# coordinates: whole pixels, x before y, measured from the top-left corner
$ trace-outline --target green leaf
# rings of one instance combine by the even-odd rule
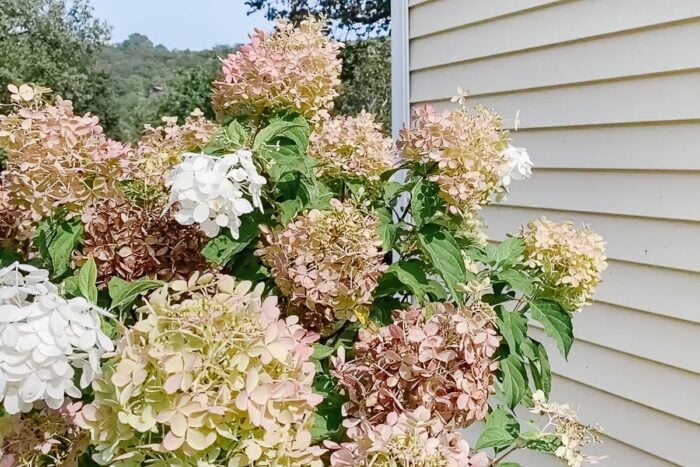
[[[521,292],[525,295],[528,296],[532,294],[534,287],[532,279],[522,272],[512,269],[507,269],[497,274],[498,280],[504,281],[515,290]]]
[[[206,154],[224,153],[234,151],[246,146],[249,135],[245,127],[238,120],[233,120],[224,128],[219,128],[210,139],[208,145],[202,150]]]
[[[63,282],[63,292],[73,297],[77,297],[82,296],[79,285],[77,276],[68,276]]]
[[[390,181],[383,184],[383,199],[387,205],[391,205],[392,201],[403,191],[404,185],[400,183],[394,181]]]
[[[502,318],[497,318],[496,323],[499,331],[505,340],[511,353],[518,353],[521,343],[525,340],[527,333],[527,321],[525,317],[520,314],[506,311],[503,314]]]
[[[375,322],[383,326],[385,326],[393,323],[393,311],[404,308],[402,302],[398,299],[394,297],[384,297],[378,297],[373,300],[370,316]]]
[[[312,357],[314,359],[318,360],[322,360],[332,355],[336,352],[336,348],[322,344],[316,343],[313,347],[314,351]]]
[[[128,282],[118,277],[113,277],[108,284],[108,288],[109,294],[112,300],[111,309],[117,310],[121,313],[129,309],[141,294],[150,290],[161,287],[165,284],[163,281],[144,278],[132,282]]]
[[[442,283],[438,281],[433,279],[428,279],[428,286],[426,290],[430,297],[432,301],[437,302],[442,302],[448,300],[448,295]]]
[[[516,418],[498,406],[492,410],[487,416],[485,421],[487,427],[497,427],[505,429],[513,438],[518,438],[520,430],[520,425]]]
[[[486,253],[491,263],[516,263],[521,255],[522,256],[524,252],[524,244],[521,238],[517,237],[510,237],[496,245],[488,245],[486,248]]]
[[[462,304],[462,299],[461,295],[457,293],[457,287],[466,281],[466,271],[463,259],[456,241],[452,235],[440,226],[435,224],[428,224],[418,232],[418,240],[423,251],[427,254],[436,270],[443,278],[452,296],[458,303]]]
[[[0,249],[0,267],[5,267],[10,265],[17,261],[20,261],[21,259],[20,255],[17,252],[6,249]]]
[[[381,208],[376,211],[378,215],[378,225],[379,235],[382,241],[382,249],[385,251],[391,251],[397,236],[399,225],[393,223],[392,215],[388,208]]]
[[[505,429],[500,427],[493,426],[489,427],[486,427],[479,437],[475,448],[478,450],[489,448],[494,448],[501,449],[510,446],[516,439]]]
[[[544,327],[545,333],[555,341],[561,353],[567,358],[574,340],[572,319],[570,314],[561,307],[557,302],[545,300],[539,300],[528,303],[531,311],[533,319],[539,321]]]
[[[302,201],[297,198],[288,200],[282,202],[278,204],[280,212],[279,222],[284,225],[288,224],[291,220],[295,218],[302,209],[303,205]]]
[[[552,434],[545,434],[532,431],[534,432],[529,432],[523,433],[522,437],[525,441],[525,447],[531,450],[548,453],[552,453],[556,451],[557,448],[561,446],[561,439],[559,436]]]
[[[311,429],[312,441],[315,445],[327,439],[337,440],[342,433],[342,405],[345,400],[332,377],[324,373],[317,373],[314,383],[314,392],[322,395],[324,399],[316,408],[314,416],[314,423]]]
[[[504,463],[499,463],[497,467],[521,467],[521,465],[517,463],[511,462],[506,462]]]
[[[212,238],[202,249],[202,253],[206,260],[217,265],[225,265],[232,259],[234,255],[242,251],[256,239],[259,232],[257,223],[254,216],[245,216],[239,229],[239,239],[234,239],[228,229],[216,237]]]
[[[528,389],[527,381],[527,377],[523,363],[517,356],[512,354],[500,361],[500,367],[502,378],[503,391],[506,399],[506,402],[510,408],[514,408],[523,398]]]
[[[233,120],[227,127],[225,131],[229,142],[234,146],[232,149],[238,149],[244,146],[246,141],[248,137],[248,132],[237,120]]]
[[[271,119],[269,125],[258,132],[254,140],[253,149],[258,150],[265,146],[284,145],[288,146],[290,145],[294,146],[294,151],[300,155],[306,152],[310,130],[308,123],[304,118],[297,114],[289,114],[281,117]]]
[[[528,342],[523,345],[524,353],[528,359],[534,382],[536,388],[542,390],[548,398],[551,391],[551,369],[547,352],[544,346],[534,339],[528,338]]]
[[[375,295],[378,297],[392,295],[398,292],[408,291],[420,300],[424,299],[429,285],[428,280],[425,274],[426,265],[421,260],[414,259],[397,262],[391,265],[380,279]]]
[[[64,221],[58,224],[55,236],[48,246],[48,254],[52,264],[53,273],[52,277],[60,277],[68,271],[71,256],[73,251],[80,242],[83,232],[83,227],[78,218],[68,221]]]
[[[417,228],[420,228],[431,221],[439,211],[443,204],[439,196],[440,188],[436,183],[424,180],[419,180],[412,189],[411,194],[411,215]]]
[[[295,152],[286,147],[273,147],[269,148],[264,148],[261,152],[268,160],[268,174],[274,183],[280,181],[285,174],[292,172],[298,172],[310,179],[313,178],[313,168],[318,164],[315,160],[307,156]]]
[[[78,289],[81,295],[93,304],[97,304],[97,299],[98,291],[96,286],[97,276],[97,268],[94,260],[91,256],[81,268],[78,275]]]

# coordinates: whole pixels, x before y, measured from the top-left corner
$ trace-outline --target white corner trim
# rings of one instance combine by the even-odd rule
[[[409,82],[409,7],[408,0],[391,0],[391,22],[392,84],[392,133],[394,140],[398,138],[400,129],[410,123]]]

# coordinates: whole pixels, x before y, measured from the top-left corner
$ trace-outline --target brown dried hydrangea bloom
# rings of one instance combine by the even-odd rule
[[[115,198],[97,206],[91,205],[85,208],[82,217],[85,227],[84,245],[77,259],[79,263],[92,256],[97,264],[99,286],[105,286],[110,278],[116,276],[128,281],[147,276],[168,280],[190,276],[195,271],[204,271],[210,269],[200,251],[205,240],[203,235],[196,226],[182,226],[175,221],[170,214],[162,214],[162,208],[150,209],[139,207],[121,198]]]
[[[381,124],[375,122],[372,114],[363,111],[355,117],[345,116],[338,116],[321,122],[316,127],[310,137],[309,155],[315,158],[319,161],[318,169],[319,175],[333,177],[345,175],[364,177],[370,179],[378,179],[382,173],[392,168],[394,161],[394,147],[391,139],[383,134],[381,130]]]
[[[333,359],[334,375],[350,400],[343,407],[348,426],[357,425],[352,420],[362,420],[374,426],[385,423],[390,414],[398,414],[424,406],[447,429],[463,428],[486,416],[496,367],[493,356],[500,342],[492,323],[490,309],[482,307],[456,309],[452,304],[435,304],[435,311],[428,320],[424,309],[414,308],[395,312],[395,322],[376,331],[361,330],[354,346],[354,360],[346,362],[342,352]]]
[[[0,248],[16,248],[29,239],[31,235],[31,213],[16,206],[10,203],[10,194],[4,183],[2,175],[0,173]]]
[[[50,409],[40,402],[32,412],[12,415],[6,415],[0,419],[0,467],[33,467],[46,465],[67,466],[77,466],[79,457],[87,446],[88,442],[87,432],[81,430],[77,422],[83,403],[66,400],[62,407],[56,410]]]
[[[468,222],[473,220],[482,206],[490,201],[492,197],[505,194],[502,177],[508,168],[508,161],[503,152],[508,146],[508,133],[502,129],[501,117],[478,105],[473,113],[466,109],[451,110],[440,112],[430,106],[423,106],[415,110],[412,128],[405,128],[401,130],[398,147],[405,159],[437,164],[438,172],[430,178],[442,188],[440,194],[452,213],[460,215]]]
[[[17,107],[10,114],[0,116],[0,144],[6,151],[6,167],[5,176],[11,204],[30,212],[35,222],[50,214],[59,206],[65,207],[69,213],[76,213],[91,201],[109,199],[117,193],[119,181],[124,179],[131,170],[130,152],[127,147],[105,137],[98,117],[87,114],[80,116],[74,115],[71,101],[57,96],[53,104],[49,104],[42,96],[51,90],[23,85],[21,93],[11,95]]]
[[[257,252],[265,264],[271,268],[273,277],[282,294],[288,299],[292,310],[296,309],[306,327],[326,333],[332,330],[338,320],[366,320],[373,292],[381,275],[387,266],[382,262],[383,256],[376,215],[352,204],[332,200],[333,209],[329,211],[310,210],[301,215],[284,229],[272,230],[263,227],[266,245]]]
[[[163,125],[156,127],[146,124],[144,133],[139,141],[135,150],[138,166],[141,173],[139,176],[153,182],[161,182],[168,169],[182,161],[181,155],[186,152],[200,152],[208,143],[212,135],[217,130],[217,125],[206,119],[200,109],[195,109],[185,120],[182,125],[177,125],[177,117],[162,117]]]

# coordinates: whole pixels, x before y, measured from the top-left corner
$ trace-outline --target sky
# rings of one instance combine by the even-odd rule
[[[247,42],[248,35],[255,27],[269,28],[270,24],[259,11],[249,16],[243,0],[91,0],[97,18],[106,20],[112,27],[112,42],[121,42],[133,33],[140,33],[148,36],[155,45],[161,44],[170,49],[181,49],[200,50],[210,48],[216,45],[228,45]]]

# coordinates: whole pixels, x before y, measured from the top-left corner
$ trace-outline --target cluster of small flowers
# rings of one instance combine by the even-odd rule
[[[252,152],[241,150],[235,153],[217,157],[201,154],[187,153],[183,155],[184,160],[173,168],[166,183],[170,190],[169,208],[177,203],[175,218],[181,225],[199,224],[199,228],[209,237],[217,236],[221,228],[228,227],[233,238],[239,238],[239,229],[242,223],[241,216],[252,212],[255,207],[262,209],[261,192],[267,180],[258,173],[252,158]],[[251,197],[249,201],[245,196]]]
[[[44,401],[51,409],[58,409],[64,402],[65,394],[80,399],[81,393],[72,380],[76,369],[82,370],[80,385],[85,389],[100,371],[100,358],[105,351],[114,349],[111,341],[101,330],[101,314],[106,313],[82,298],[65,299],[58,294],[55,286],[48,281],[48,272],[28,265],[15,263],[0,270],[0,398],[7,413],[12,414],[31,411],[35,402]]]
[[[223,60],[222,72],[218,80],[214,82],[213,106],[219,116],[260,114],[266,109],[292,109],[310,119],[326,118],[335,98],[338,94],[336,90],[340,83],[341,62],[338,56],[342,44],[328,38],[324,33],[324,24],[320,21],[308,19],[303,21],[295,28],[290,21],[278,20],[276,31],[270,34],[260,30],[251,35],[251,42]]]
[[[585,463],[596,464],[605,457],[584,455],[581,450],[588,444],[601,442],[600,438],[601,428],[596,425],[584,425],[579,421],[576,411],[566,404],[560,404],[548,402],[544,393],[540,389],[533,394],[534,406],[530,411],[535,414],[547,416],[549,421],[541,431],[543,436],[551,434],[548,430],[553,427],[554,433],[560,440],[561,444],[555,451],[555,456],[563,460],[571,467],[580,467]]]
[[[235,283],[231,277],[207,274],[176,282],[152,295],[143,311],[145,316],[125,333],[117,345],[116,357],[108,364],[104,376],[94,382],[95,400],[82,410],[82,424],[89,431],[96,450],[95,459],[104,465],[129,466],[160,460],[182,463],[193,457],[210,460],[211,465],[308,465],[320,467],[323,448],[311,446],[314,407],[323,399],[311,390],[316,368],[310,358],[313,352],[311,345],[319,336],[305,332],[294,317],[281,320],[275,297],[262,298],[263,283],[253,289],[250,282]]]
[[[423,467],[488,467],[491,463],[484,453],[470,454],[470,448],[467,442],[456,432],[442,431],[442,427],[431,416],[429,411],[421,406],[412,411],[407,411],[400,414],[392,413],[386,423],[351,433],[352,441],[340,444],[328,443],[329,447],[336,450],[331,456],[330,464],[334,467],[395,467],[400,466]]]
[[[81,218],[85,228],[85,235],[82,248],[76,258],[78,264],[92,257],[96,263],[98,275],[98,286],[106,286],[111,277],[119,277],[128,281],[135,280],[146,276],[169,280],[189,277],[194,271],[205,271],[210,269],[201,253],[205,237],[195,226],[182,226],[176,222],[170,214],[163,215],[162,209],[141,207],[121,198],[114,198],[104,202],[97,206],[86,206]]]
[[[10,203],[30,213],[33,221],[38,221],[52,213],[60,205],[72,213],[79,212],[83,206],[97,200],[108,199],[116,193],[119,181],[124,179],[132,170],[130,148],[106,138],[96,116],[86,115],[74,116],[72,102],[56,97],[55,104],[49,104],[42,96],[51,90],[23,85],[19,88],[9,85],[13,100],[16,104],[16,109],[8,115],[0,115],[0,144],[6,151],[6,169],[3,174],[10,197]]]
[[[392,168],[394,161],[394,146],[391,139],[383,134],[381,130],[381,124],[375,122],[372,114],[363,111],[355,117],[345,116],[338,116],[321,122],[316,127],[311,135],[309,149],[309,155],[319,160],[319,175],[331,177],[342,176],[358,176],[374,180],[378,179],[381,174]]]
[[[216,125],[205,118],[203,112],[199,109],[195,109],[181,126],[177,124],[177,117],[162,117],[162,125],[157,127],[146,125],[145,130],[135,149],[135,155],[138,166],[137,176],[149,182],[162,182],[164,175],[169,169],[182,161],[182,154],[188,152],[199,152],[205,147],[216,130]]]
[[[482,206],[496,197],[502,197],[511,179],[521,179],[530,176],[532,164],[524,149],[510,146],[507,132],[503,130],[500,116],[478,105],[473,113],[465,108],[440,112],[430,106],[416,108],[413,127],[402,129],[398,147],[404,159],[422,162],[431,162],[437,165],[438,173],[429,178],[440,186],[442,197],[452,213],[460,215],[468,221],[473,220]]]
[[[525,255],[526,265],[541,272],[542,285],[547,291],[557,298],[568,311],[577,311],[591,301],[596,288],[600,281],[602,272],[606,269],[605,243],[602,237],[585,226],[580,230],[576,230],[572,222],[556,223],[544,218],[530,222],[522,229],[521,233],[525,246]]]
[[[78,466],[78,457],[82,452],[87,441],[84,433],[76,423],[83,403],[66,400],[62,406],[57,409],[51,409],[42,403],[37,403],[34,411],[24,414],[6,415],[0,419],[0,467],[34,467],[42,465],[69,466]]]
[[[31,213],[18,207],[10,202],[11,198],[10,192],[6,186],[3,175],[0,172],[0,248],[4,248],[13,249],[30,238],[31,234]]]
[[[493,327],[491,317],[482,309],[457,308],[450,304],[436,304],[432,317],[425,319],[426,311],[416,307],[396,312],[394,323],[381,328],[376,333],[362,329],[354,346],[354,360],[346,362],[342,351],[333,361],[333,374],[347,394],[348,402],[343,406],[347,424],[353,425],[361,420],[372,425],[386,423],[391,414],[424,407],[437,422],[449,429],[464,428],[486,416],[488,409],[487,400],[491,394],[496,364],[493,357],[500,341]]]
[[[347,320],[364,322],[379,278],[386,269],[382,261],[383,255],[376,216],[351,203],[342,203],[335,199],[330,202],[334,208],[328,211],[311,210],[300,215],[283,230],[271,230],[261,227],[265,235],[266,244],[257,253],[270,268],[276,283],[282,294],[287,297],[292,307],[297,307],[305,326],[323,333],[330,331],[339,321]]]

